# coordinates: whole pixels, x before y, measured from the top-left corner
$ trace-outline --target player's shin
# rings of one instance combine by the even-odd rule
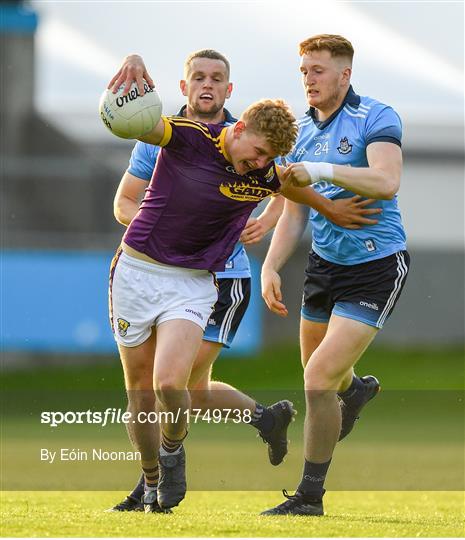
[[[306,394],[307,411],[304,428],[304,450],[305,462],[303,475],[298,490],[311,499],[320,498],[324,495],[324,483],[335,446],[338,440],[341,427],[341,412],[335,390],[323,390],[307,389]]]
[[[129,437],[134,447],[141,455],[141,459],[151,461],[156,455],[156,449],[158,449],[160,437],[159,436],[159,427],[157,423],[147,421],[149,417],[155,417],[155,396],[153,390],[131,390],[127,392],[128,396],[128,410],[131,414],[131,421],[127,423],[127,429]]]

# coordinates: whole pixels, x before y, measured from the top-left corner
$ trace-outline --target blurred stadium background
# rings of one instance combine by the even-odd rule
[[[404,120],[404,173],[400,197],[413,262],[409,280],[396,312],[377,342],[390,345],[429,346],[460,345],[463,341],[464,319],[463,47],[463,4],[442,2],[388,4],[327,2],[314,11],[310,2],[248,3],[248,17],[242,15],[239,3],[29,2],[2,2],[2,251],[2,336],[5,364],[11,367],[40,351],[50,353],[76,352],[110,353],[115,351],[106,319],[106,267],[123,231],[112,216],[112,198],[125,167],[133,144],[111,136],[102,126],[96,112],[99,95],[127,52],[140,51],[158,85],[167,113],[178,110],[183,101],[177,86],[187,52],[204,47],[216,48],[230,57],[235,90],[228,106],[236,115],[249,103],[263,96],[281,96],[288,100],[298,116],[306,109],[299,80],[297,43],[307,36],[321,31],[342,33],[353,41],[356,52],[353,83],[356,90],[386,101],[397,109]],[[285,321],[266,312],[255,283],[255,303],[236,345],[236,352],[246,353],[263,345],[296,340],[303,268],[309,235],[283,272],[286,299],[292,315]],[[256,258],[256,274],[267,246],[267,241],[249,251]],[[219,21],[204,31],[205,21]]]
[[[323,32],[343,34],[353,42],[356,52],[353,83],[355,90],[391,104],[404,119],[404,170],[400,199],[412,257],[411,274],[394,315],[362,362],[363,371],[375,371],[384,377],[384,388],[402,390],[452,391],[441,410],[431,411],[441,429],[434,440],[453,449],[443,454],[450,473],[438,468],[436,478],[450,478],[445,489],[461,489],[463,478],[463,403],[455,392],[463,388],[464,284],[464,225],[463,4],[451,2],[364,3],[327,1],[323,4],[297,0],[282,2],[5,2],[1,3],[1,203],[1,326],[2,378],[7,397],[5,410],[16,422],[7,424],[5,457],[11,465],[7,489],[31,489],[31,483],[22,483],[21,472],[31,467],[30,457],[45,436],[38,426],[30,431],[32,412],[43,406],[41,390],[65,403],[71,390],[115,390],[123,384],[116,351],[107,320],[107,267],[123,231],[112,216],[113,195],[126,166],[133,143],[111,137],[96,115],[99,96],[127,52],[141,52],[162,96],[165,113],[176,112],[183,102],[177,87],[187,53],[205,47],[218,49],[230,58],[235,91],[227,106],[236,115],[251,102],[262,97],[284,97],[298,116],[307,110],[299,81],[297,43],[310,35]],[[244,388],[300,391],[301,384],[297,342],[302,275],[311,232],[282,272],[289,317],[285,321],[270,314],[260,299],[258,273],[268,242],[249,250],[254,259],[254,300],[229,358],[219,362],[216,374]],[[398,410],[391,419],[386,406],[383,427],[404,416],[404,426],[393,439],[395,445],[410,433],[412,467],[420,449],[431,443],[431,425],[422,424],[416,432],[404,410]],[[384,470],[389,490],[397,456],[393,452]],[[438,449],[432,448],[422,459],[437,466]],[[347,455],[347,471],[362,447],[353,446]],[[425,394],[416,404],[415,412],[433,401]],[[117,479],[128,483],[135,469],[130,469]],[[386,440],[381,437],[373,451],[386,449]],[[104,406],[103,392],[99,401],[93,393],[92,404]],[[390,397],[399,407],[405,395]],[[120,429],[117,444],[128,445]],[[45,490],[42,476],[36,487]],[[416,489],[407,479],[405,489]],[[419,489],[430,489],[434,479]],[[362,446],[373,431],[360,439]]]

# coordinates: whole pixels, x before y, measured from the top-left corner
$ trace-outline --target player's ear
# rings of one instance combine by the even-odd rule
[[[232,92],[233,86],[233,84],[231,83],[229,83],[227,89],[226,95],[226,99],[230,98]]]
[[[350,80],[352,71],[351,67],[348,66],[344,68],[342,72],[342,82],[345,83],[350,83]]]
[[[246,127],[246,125],[243,121],[239,120],[234,125],[233,130],[234,138],[240,138]]]
[[[180,80],[179,86],[180,86],[181,91],[184,96],[187,96],[187,84],[186,80]]]

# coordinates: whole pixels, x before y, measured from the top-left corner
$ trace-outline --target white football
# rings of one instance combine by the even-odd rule
[[[144,81],[145,94],[141,96],[139,91],[135,82],[133,82],[127,95],[123,97],[124,84],[114,94],[111,89],[105,90],[101,97],[99,105],[100,117],[107,128],[116,136],[127,139],[135,139],[151,131],[160,120],[162,112],[162,104],[159,96],[155,89],[150,88],[148,84]]]

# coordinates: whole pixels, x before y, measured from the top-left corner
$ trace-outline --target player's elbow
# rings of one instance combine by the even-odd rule
[[[380,188],[379,193],[375,198],[385,200],[392,200],[398,192],[400,185],[400,179],[391,178],[383,182]]]
[[[397,192],[393,190],[383,190],[376,194],[372,196],[375,198],[381,200],[392,200],[395,196]]]
[[[398,188],[394,187],[392,187],[390,188],[385,190],[380,198],[380,199],[387,200],[393,200],[396,195],[398,191]]]
[[[115,202],[113,206],[113,213],[116,220],[118,222],[122,224],[123,224],[123,216],[120,208],[115,201]]]
[[[120,204],[120,202],[116,199],[115,199],[113,207],[113,211],[115,219],[121,224],[126,226],[128,225],[130,221],[124,211],[124,206]]]

